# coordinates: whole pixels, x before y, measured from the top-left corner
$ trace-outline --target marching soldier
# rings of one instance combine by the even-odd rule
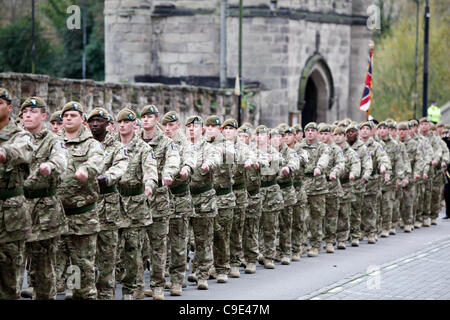
[[[119,137],[126,150],[129,157],[129,163],[126,171],[119,181],[118,189],[122,197],[125,211],[125,221],[122,227],[122,236],[124,240],[124,258],[123,265],[126,270],[126,274],[122,281],[122,290],[123,300],[131,300],[140,295],[137,291],[137,279],[142,267],[142,233],[145,233],[145,227],[152,223],[152,216],[149,203],[149,198],[156,189],[158,180],[157,164],[156,157],[151,147],[141,139],[135,131],[136,121],[136,114],[131,109],[125,108],[117,114],[117,120],[119,127]]]
[[[80,288],[73,288],[73,299],[97,299],[97,293],[95,282],[95,264],[97,233],[101,230],[98,215],[97,204],[99,189],[96,179],[102,172],[104,165],[104,152],[101,144],[93,138],[92,134],[83,124],[83,106],[78,102],[72,101],[65,104],[61,112],[64,127],[61,131],[63,135],[65,144],[70,155],[67,169],[62,178],[62,182],[58,187],[58,195],[62,202],[69,227],[68,233],[64,236],[67,244],[68,254],[72,264],[80,269]]]
[[[24,204],[25,200],[23,186],[35,149],[32,135],[18,126],[10,117],[13,108],[9,92],[5,89],[0,87],[0,203],[3,221],[0,227],[0,300],[7,299],[18,299],[20,295],[20,279],[23,272],[21,266],[24,265],[25,241],[31,238],[32,224],[31,215]]]
[[[51,116],[49,122],[50,120],[51,131],[56,134],[58,134],[58,132],[63,126],[63,120],[61,116],[61,111],[55,111]]]
[[[175,176],[179,174],[180,158],[177,145],[169,137],[165,136],[163,132],[157,125],[159,121],[159,112],[156,106],[152,105],[146,105],[141,111],[142,129],[140,137],[151,146],[156,157],[158,174],[158,187],[154,192],[152,206],[154,209],[152,213],[153,223],[147,227],[147,231],[150,244],[150,252],[151,268],[150,281],[154,300],[163,300],[165,280],[164,275],[167,253],[167,236],[169,232],[169,220],[173,210],[171,203],[169,187],[173,183]]]
[[[214,262],[213,253],[214,227],[214,219],[217,215],[218,206],[214,188],[213,172],[218,169],[221,162],[221,154],[219,150],[211,144],[206,141],[202,136],[204,130],[203,125],[203,119],[198,116],[191,116],[185,121],[186,130],[186,134],[194,146],[193,147],[196,153],[196,162],[194,170],[191,176],[190,187],[194,209],[194,213],[190,221],[193,227],[195,247],[195,255],[193,263],[193,275],[192,280],[197,281],[198,289],[203,290],[208,290],[208,285],[207,280]]]
[[[103,108],[94,108],[88,117],[87,121],[92,134],[97,141],[101,143],[103,148],[105,165],[101,173],[97,178],[99,188],[98,213],[100,224],[100,231],[97,237],[96,265],[98,272],[98,278],[96,283],[97,291],[97,299],[104,300],[109,300],[113,299],[116,284],[115,269],[117,259],[116,255],[119,242],[119,228],[123,222],[123,213],[120,206],[121,200],[117,187],[117,183],[126,171],[128,164],[128,153],[116,136],[106,130],[108,123],[109,116],[107,111]]]

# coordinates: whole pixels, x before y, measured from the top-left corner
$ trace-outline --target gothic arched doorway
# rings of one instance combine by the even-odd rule
[[[298,104],[298,108],[301,113],[301,122],[303,127],[309,122],[314,121],[318,123],[321,122],[327,122],[328,115],[328,111],[332,108],[334,99],[334,84],[331,72],[323,57],[317,54],[308,59],[302,72],[300,84]]]

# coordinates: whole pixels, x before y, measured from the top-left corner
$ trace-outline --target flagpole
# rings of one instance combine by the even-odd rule
[[[371,112],[373,101],[373,92],[372,88],[373,82],[373,58],[374,46],[374,42],[371,40],[369,43],[369,50],[370,62],[372,66],[372,75],[370,89],[370,105],[367,114],[367,120],[368,122],[369,118]]]

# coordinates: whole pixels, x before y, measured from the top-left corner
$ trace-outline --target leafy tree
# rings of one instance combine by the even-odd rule
[[[0,40],[2,44],[0,47],[0,72],[10,71],[28,73],[32,73],[32,21],[30,17],[26,17],[20,19],[14,23],[0,28]],[[42,28],[37,20],[35,26],[35,55],[36,59],[35,72],[37,73],[50,74],[54,72],[53,63],[56,54],[52,49],[50,41],[44,38],[42,34]]]

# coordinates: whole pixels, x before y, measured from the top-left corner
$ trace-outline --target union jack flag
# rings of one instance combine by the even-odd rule
[[[371,48],[369,54],[369,63],[368,67],[365,81],[365,85],[362,96],[360,104],[360,110],[364,112],[367,112],[367,115],[369,118],[371,109],[372,91],[372,78],[373,56],[373,48]]]

